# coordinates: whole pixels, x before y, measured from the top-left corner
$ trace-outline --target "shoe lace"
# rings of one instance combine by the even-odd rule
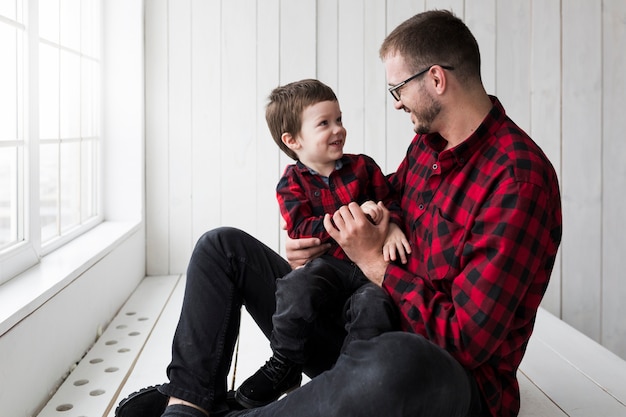
[[[273,356],[265,363],[265,364],[261,369],[262,371],[272,382],[277,383],[281,381],[288,372],[290,368],[290,365]]]

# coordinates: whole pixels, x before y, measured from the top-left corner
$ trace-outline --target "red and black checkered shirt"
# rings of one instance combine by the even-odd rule
[[[323,224],[323,220],[326,213],[332,214],[341,207],[351,202],[363,203],[369,200],[376,202],[382,201],[391,212],[391,220],[402,228],[401,211],[396,193],[373,159],[365,155],[344,154],[337,165],[337,169],[331,173],[326,182],[325,178],[311,170],[299,161],[287,167],[277,186],[277,197],[281,213],[287,224],[288,235],[292,238],[317,237],[323,242],[330,242],[334,244],[327,253],[341,259],[347,259],[346,255],[328,234]]]
[[[561,237],[561,204],[557,176],[551,164],[537,145],[507,117],[499,101],[492,96],[493,108],[478,129],[464,142],[452,149],[444,150],[447,142],[438,134],[416,135],[397,172],[390,177],[393,186],[400,192],[406,233],[412,245],[410,261],[406,266],[388,265],[383,285],[399,305],[405,329],[422,335],[449,352],[474,375],[492,415],[500,417],[517,416],[520,404],[516,373],[531,334],[537,309],[547,286]]]

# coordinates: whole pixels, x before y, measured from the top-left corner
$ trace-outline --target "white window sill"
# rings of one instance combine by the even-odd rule
[[[0,286],[0,337],[64,288],[99,261],[140,227],[140,222],[104,222],[95,228],[55,251],[44,257],[40,263]]]

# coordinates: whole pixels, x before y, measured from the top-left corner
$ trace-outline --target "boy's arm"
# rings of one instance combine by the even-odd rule
[[[323,225],[323,216],[315,216],[313,212],[313,208],[305,189],[294,172],[293,167],[288,167],[284,175],[279,182],[276,189],[278,202],[281,214],[286,224],[285,228],[290,238],[314,237],[320,239],[321,242],[328,242],[330,238]]]

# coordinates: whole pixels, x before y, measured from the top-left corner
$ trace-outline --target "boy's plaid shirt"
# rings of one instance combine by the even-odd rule
[[[342,206],[352,202],[363,203],[368,200],[376,202],[382,201],[391,213],[391,220],[402,228],[401,211],[397,195],[380,169],[373,159],[365,155],[344,154],[337,165],[337,169],[327,178],[328,184],[323,177],[311,170],[299,161],[287,167],[277,186],[277,197],[281,213],[286,223],[290,238],[317,237],[323,242],[331,242],[335,245],[327,253],[341,259],[347,259],[346,255],[325,230],[323,220],[326,213],[332,214]]]

